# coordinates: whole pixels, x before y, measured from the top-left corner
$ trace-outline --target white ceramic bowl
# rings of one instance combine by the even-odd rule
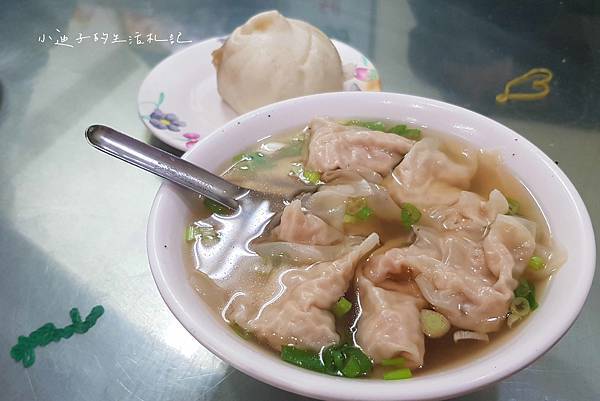
[[[530,364],[548,350],[565,334],[580,312],[592,283],[595,266],[595,242],[589,215],[576,189],[555,163],[529,141],[503,125],[466,109],[430,99],[390,93],[347,92],[316,95],[293,99],[270,105],[237,118],[216,131],[185,154],[184,158],[209,170],[213,170],[254,144],[259,139],[305,125],[313,116],[326,115],[338,118],[358,117],[369,119],[389,119],[457,136],[485,149],[498,149],[509,167],[527,186],[541,205],[556,238],[568,251],[568,261],[554,276],[541,300],[539,309],[501,346],[492,346],[485,355],[462,366],[401,381],[346,379],[310,372],[282,362],[277,355],[250,345],[231,330],[203,302],[190,284],[183,264],[186,250],[182,243],[183,230],[192,220],[190,206],[178,187],[165,182],[158,192],[150,214],[147,237],[149,258],[153,275],[162,296],[173,313],[196,339],[215,354],[236,368],[257,379],[283,389],[315,398],[339,400],[434,400],[460,395],[505,378]]]

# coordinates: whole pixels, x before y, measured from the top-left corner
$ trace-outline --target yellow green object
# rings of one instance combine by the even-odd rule
[[[352,307],[352,303],[344,297],[341,297],[334,305],[332,309],[332,311],[336,317],[340,318],[350,311]]]
[[[542,257],[536,256],[532,256],[529,261],[528,263],[528,267],[536,271],[542,270],[546,265]]]
[[[388,372],[384,374],[384,380],[394,380],[407,379],[412,377],[412,373],[410,369],[408,368],[401,368],[403,369],[399,369]]]
[[[523,74],[507,82],[502,93],[496,96],[496,102],[501,103],[505,103],[511,100],[517,100],[526,101],[543,99],[545,97],[550,93],[550,87],[549,85],[553,77],[552,71],[546,68],[534,68]],[[531,80],[531,86],[535,91],[531,92],[513,93],[512,91],[513,87],[526,83]]]
[[[401,220],[404,226],[409,229],[421,219],[421,213],[417,207],[412,204],[408,203],[404,203],[401,207]]]

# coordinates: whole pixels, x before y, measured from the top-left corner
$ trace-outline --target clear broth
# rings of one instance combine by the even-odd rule
[[[507,197],[520,200],[520,215],[537,223],[537,242],[552,248],[551,233],[543,212],[528,189],[515,175],[502,165],[500,158],[492,152],[482,151],[479,157],[479,165],[469,190],[486,198],[492,189],[498,189]],[[510,329],[505,327],[498,332],[490,334],[490,342],[470,341],[453,342],[451,332],[439,339],[425,338],[425,356],[423,368],[415,370],[413,374],[417,376],[458,367],[471,361],[503,343],[515,332],[520,329],[518,325]],[[248,290],[263,283],[266,277],[252,271],[259,260],[251,261],[240,266],[239,271],[230,274],[216,284],[204,273],[198,263],[197,253],[203,251],[197,242],[191,247],[189,243],[185,245],[190,258],[187,267],[192,285],[207,304],[229,324],[222,311],[232,293],[241,288]],[[288,175],[291,163],[303,161],[306,149],[298,155],[292,155],[273,160],[269,168],[260,170],[260,180],[254,180],[257,176],[251,172],[232,168],[233,164],[228,164],[221,169],[225,178],[241,186],[265,192],[274,192],[282,194],[292,193],[301,186],[296,179]],[[380,235],[382,245],[373,252],[382,252],[393,247],[407,246],[410,242],[410,234],[398,225],[392,225],[378,219],[371,219],[367,222],[352,226],[353,233],[365,233],[376,232]],[[352,285],[345,296],[356,306],[341,320],[336,320],[337,329],[343,340],[354,341],[354,328],[360,312],[357,308],[355,290]],[[436,132],[426,131],[423,136],[435,137],[440,139],[447,154],[458,159],[465,142]],[[298,129],[273,137],[267,137],[247,152],[261,151],[265,144],[274,142],[288,144],[306,130]],[[543,291],[549,279],[535,280],[537,301],[542,299]],[[195,222],[207,218],[211,213],[200,205],[194,218]],[[385,369],[377,365],[369,378],[382,378]],[[260,346],[267,352],[275,352],[266,346]]]

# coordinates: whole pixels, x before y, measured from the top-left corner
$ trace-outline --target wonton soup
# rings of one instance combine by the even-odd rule
[[[223,177],[241,186],[269,193],[291,194],[303,189],[307,193],[286,203],[279,224],[269,232],[260,233],[249,244],[239,243],[224,217],[218,225],[208,217],[212,214],[227,216],[228,210],[207,199],[185,236],[193,247],[190,277],[198,292],[240,336],[280,355],[283,360],[306,369],[337,376],[403,379],[468,361],[497,343],[538,307],[540,292],[551,274],[564,262],[564,255],[554,249],[549,228],[539,207],[524,185],[505,169],[495,151],[477,149],[457,139],[400,125],[358,120],[338,121],[317,116],[305,128],[264,139],[225,167]],[[220,263],[205,263],[219,245],[229,250]]]

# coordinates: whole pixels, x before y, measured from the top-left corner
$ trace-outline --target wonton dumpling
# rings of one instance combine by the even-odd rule
[[[346,202],[349,198],[364,197],[375,216],[386,221],[401,221],[401,209],[391,198],[385,187],[369,181],[362,176],[359,172],[352,170],[337,170],[323,175],[328,181],[326,185],[320,186],[318,191],[306,201],[307,207],[311,213],[323,220],[331,226],[341,231],[343,230]]]
[[[518,284],[515,278],[521,276],[526,266],[536,247],[535,236],[535,223],[522,218],[513,216],[499,215],[490,227],[490,231],[483,242],[483,247],[488,268],[499,279],[495,287],[507,287],[514,289]]]
[[[281,241],[314,245],[328,245],[342,241],[344,237],[343,233],[330,226],[320,218],[309,213],[303,213],[300,200],[293,200],[290,205],[286,206],[281,216],[281,224],[273,230],[272,234]]]
[[[416,227],[417,240],[409,247],[400,249],[394,248],[384,254],[391,262],[374,266],[365,272],[366,276],[376,283],[386,280],[389,276],[410,269],[424,297],[455,326],[463,329],[484,332],[489,332],[498,330],[505,317],[515,289],[518,283],[514,277],[519,277],[535,248],[535,240],[531,232],[518,218],[500,215],[490,227],[490,231],[483,241],[474,241],[459,233],[442,232],[424,227]]]
[[[468,148],[463,149],[461,161],[454,161],[439,149],[441,143],[435,139],[426,137],[416,143],[387,179],[385,184],[394,200],[399,203],[409,202],[421,207],[426,207],[452,204],[458,200],[461,190],[467,189],[477,169],[478,163],[477,154],[474,149]]]
[[[366,354],[372,358],[376,364],[385,359],[404,357],[407,362],[406,366],[412,368],[422,366],[425,350],[424,336],[421,329],[420,316],[420,310],[426,306],[427,302],[421,297],[418,289],[408,283],[390,283],[384,288],[377,286],[371,281],[359,273],[357,277],[357,286],[362,312],[359,319],[357,329],[357,341]],[[378,255],[368,261],[367,265],[386,263],[386,255]]]
[[[411,140],[395,134],[369,130],[363,127],[342,125],[330,119],[319,117],[314,119],[309,123],[310,139],[307,167],[320,172],[325,172],[338,169],[351,169],[366,168],[386,176],[411,148],[415,142]]]
[[[265,342],[274,349],[280,350],[282,346],[292,344],[304,349],[319,351],[322,347],[338,343],[340,338],[336,330],[334,316],[330,310],[334,303],[345,294],[353,277],[358,261],[379,244],[379,236],[373,233],[343,257],[330,262],[324,262],[298,268],[285,268],[270,275],[268,283],[257,293],[244,294],[235,298],[230,309],[227,313],[229,319],[252,333],[261,341]]]
[[[343,74],[341,60],[335,47],[326,35],[313,26],[302,21],[286,18],[276,11],[268,11],[253,16],[243,25],[235,29],[220,49],[213,52],[213,62],[217,71],[217,85],[220,96],[236,111],[241,114],[271,103],[286,99],[317,93],[339,91],[343,90]]]
[[[457,201],[453,204],[449,206],[434,207],[426,210],[423,219],[420,224],[426,224],[425,221],[431,219],[433,225],[437,225],[439,230],[458,231],[467,235],[472,239],[482,239],[488,228],[488,227],[496,218],[496,216],[505,214],[508,210],[508,202],[502,193],[499,190],[495,189],[490,192],[488,201],[484,199],[476,193],[465,191],[461,192]]]

